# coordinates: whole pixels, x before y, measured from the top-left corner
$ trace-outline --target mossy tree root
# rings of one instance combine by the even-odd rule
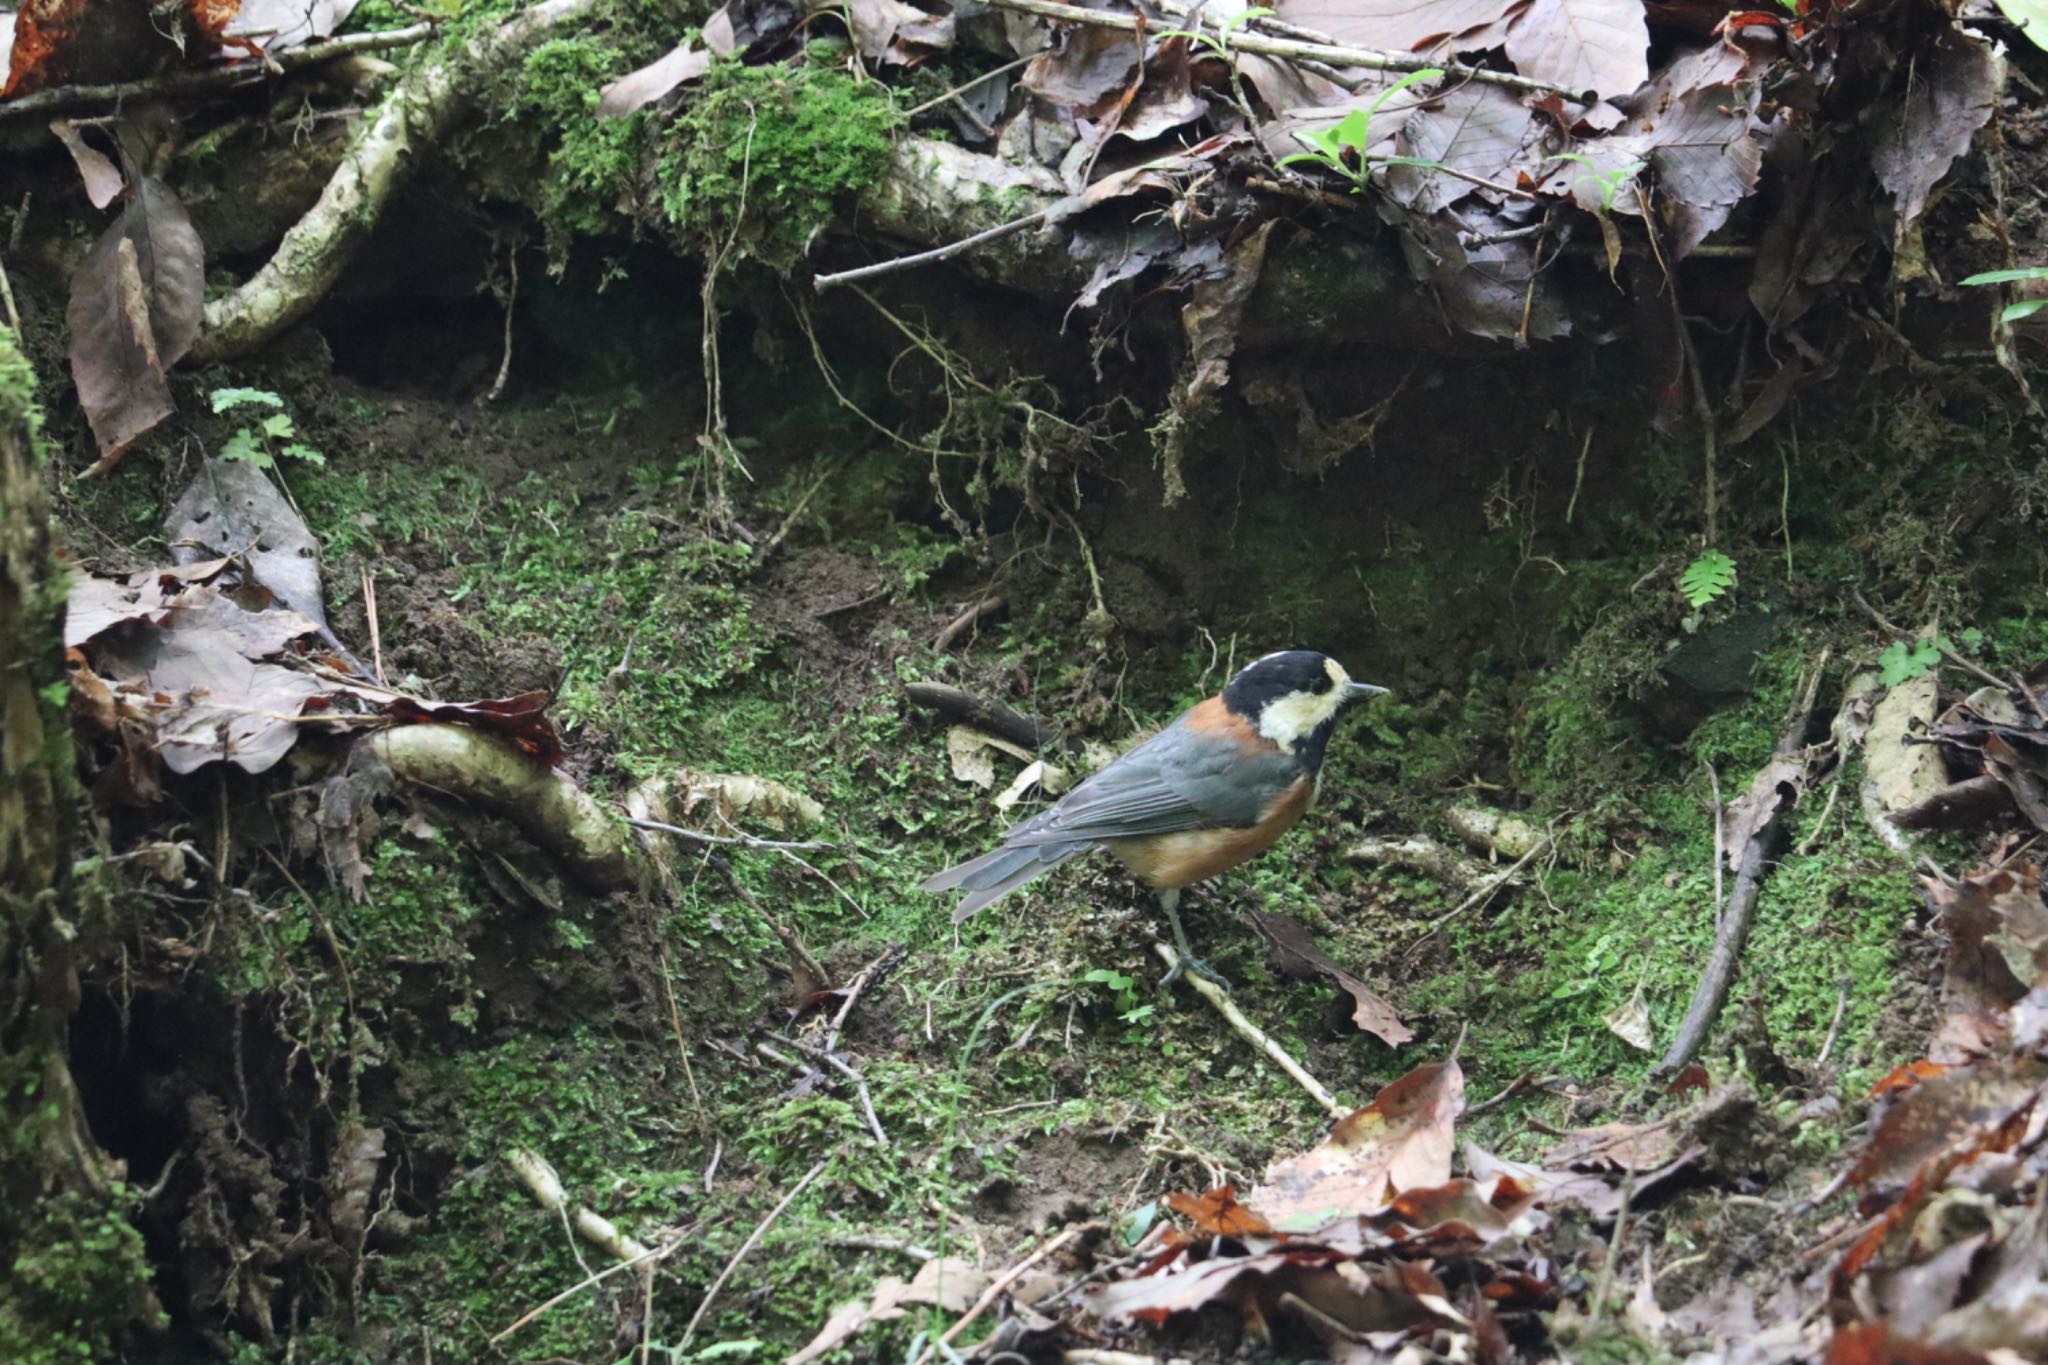
[[[504,738],[458,725],[423,724],[402,726],[378,732],[368,740],[374,751],[403,781],[460,798],[513,822],[588,887],[599,892],[652,890],[659,880],[654,865],[638,850],[633,834],[624,821],[570,781],[551,772]]]
[[[464,113],[481,81],[555,28],[593,12],[597,0],[543,0],[504,23],[487,30],[456,49],[418,63],[395,84],[335,172],[315,205],[287,232],[271,259],[245,284],[206,306],[203,332],[192,354],[202,364],[252,352],[306,316],[326,296],[377,224],[394,193]]]

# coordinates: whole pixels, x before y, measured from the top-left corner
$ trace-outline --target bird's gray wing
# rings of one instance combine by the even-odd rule
[[[1293,760],[1284,754],[1249,755],[1234,745],[1206,740],[1178,721],[1078,786],[1053,808],[1014,829],[1004,842],[1012,847],[1136,837],[1223,827],[1244,828],[1256,823],[1270,801],[1299,775]]]

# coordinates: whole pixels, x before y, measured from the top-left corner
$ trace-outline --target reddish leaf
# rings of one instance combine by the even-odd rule
[[[402,696],[388,703],[386,714],[401,722],[459,724],[509,737],[524,751],[552,768],[567,755],[558,730],[545,712],[555,697],[550,691],[534,691],[507,698],[478,702],[430,702]]]
[[[1677,1151],[1679,1138],[1674,1121],[1642,1124],[1611,1123],[1575,1131],[1548,1152],[1544,1160],[1552,1166],[1580,1166],[1638,1171],[1650,1170],[1666,1164]]]
[[[1233,1187],[1225,1184],[1198,1195],[1176,1192],[1166,1194],[1164,1201],[1169,1208],[1187,1218],[1201,1230],[1212,1235],[1236,1237],[1270,1234],[1274,1231],[1265,1220],[1238,1202]]]
[[[1883,1190],[1904,1185],[1937,1159],[1957,1153],[2003,1149],[1995,1137],[2036,1096],[2037,1080],[1989,1064],[1932,1076],[1900,1092],[1874,1124],[1869,1143],[1848,1176],[1849,1184]]]
[[[1909,1088],[1925,1080],[1953,1069],[1948,1065],[1928,1060],[1921,1060],[1899,1066],[1877,1082],[1870,1091],[1870,1096],[1874,1098]]]
[[[1830,1343],[1824,1365],[1988,1365],[1986,1358],[1976,1352],[1934,1345],[1895,1334],[1883,1321],[1850,1324],[1838,1330]]]
[[[1246,1203],[1279,1231],[1316,1230],[1343,1217],[1376,1213],[1386,1206],[1390,1194],[1418,1187],[1441,1185],[1450,1180],[1454,1119],[1463,1107],[1464,1077],[1454,1060],[1418,1067],[1380,1092],[1372,1103],[1337,1122],[1325,1143],[1302,1155],[1276,1163],[1268,1173],[1268,1182],[1250,1194]]]

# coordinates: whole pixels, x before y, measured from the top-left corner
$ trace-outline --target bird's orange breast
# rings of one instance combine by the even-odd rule
[[[1212,829],[1107,841],[1105,847],[1153,889],[1180,888],[1211,878],[1267,850],[1305,815],[1314,794],[1314,783],[1305,777],[1292,784],[1270,803],[1258,822],[1249,827]]]

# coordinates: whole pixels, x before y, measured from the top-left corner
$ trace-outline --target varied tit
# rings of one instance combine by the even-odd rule
[[[1066,860],[1102,848],[1112,853],[1160,896],[1180,955],[1164,983],[1188,970],[1225,984],[1191,953],[1177,912],[1180,889],[1218,874],[1268,849],[1307,812],[1317,792],[1325,749],[1341,713],[1350,703],[1386,692],[1385,688],[1353,681],[1336,661],[1314,651],[1285,651],[1264,656],[1237,673],[1218,696],[1205,700],[1074,788],[1054,806],[1014,827],[996,850],[940,873],[922,884],[927,892],[968,891],[953,915],[955,924]]]

